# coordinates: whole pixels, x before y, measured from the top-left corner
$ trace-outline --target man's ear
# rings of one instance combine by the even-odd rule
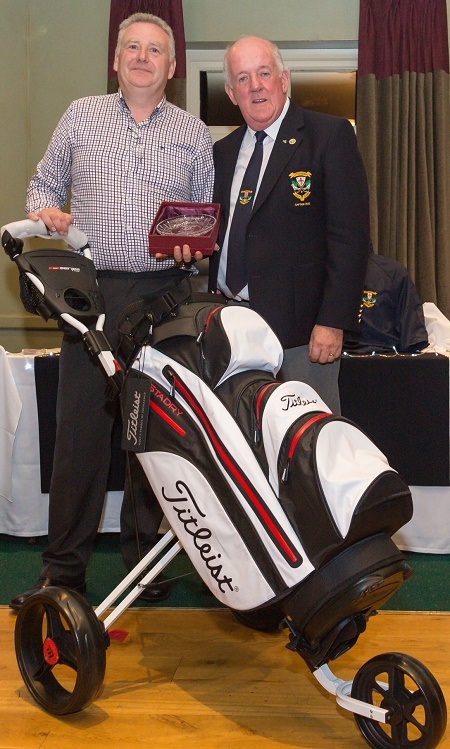
[[[225,90],[230,99],[234,105],[237,105],[237,102],[234,95],[233,89],[227,84],[225,84]]]
[[[118,55],[117,50],[115,53],[113,67],[114,71],[117,72],[118,70]]]
[[[176,66],[176,60],[174,60],[169,64],[168,80],[172,78],[173,78],[175,72]]]
[[[286,69],[284,69],[281,75],[282,81],[282,87],[283,93],[287,93],[289,85],[289,71]]]

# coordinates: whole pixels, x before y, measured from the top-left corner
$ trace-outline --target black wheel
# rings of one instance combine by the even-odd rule
[[[359,669],[353,682],[351,696],[359,700],[389,710],[390,714],[386,724],[355,714],[355,720],[363,736],[370,746],[376,749],[392,749],[396,747],[415,749],[432,749],[437,746],[446,728],[447,716],[446,704],[441,688],[432,674],[422,663],[410,656],[399,653],[388,653],[372,658]]]
[[[88,603],[78,593],[57,587],[48,587],[30,597],[19,609],[15,629],[15,647],[18,664],[25,683],[34,699],[48,712],[58,715],[73,713],[81,710],[94,700],[102,685],[105,671],[107,642],[103,626]]]

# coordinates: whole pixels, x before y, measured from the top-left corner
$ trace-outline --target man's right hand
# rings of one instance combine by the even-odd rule
[[[34,221],[42,220],[50,232],[56,232],[62,236],[66,236],[68,232],[68,228],[71,223],[73,223],[73,218],[70,214],[62,212],[59,208],[55,207],[50,208],[45,208],[38,212],[28,214],[28,218]]]

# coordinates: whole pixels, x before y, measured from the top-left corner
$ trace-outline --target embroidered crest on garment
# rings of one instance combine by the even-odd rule
[[[363,304],[366,308],[370,308],[374,306],[377,300],[377,292],[375,291],[364,290],[363,295]]]
[[[241,189],[240,193],[239,194],[239,201],[242,205],[246,205],[247,204],[252,200],[253,194],[254,191],[252,190]]]
[[[289,176],[293,190],[293,195],[297,198],[302,202],[303,202],[308,198],[311,193],[311,172],[300,171],[299,172],[291,173]]]

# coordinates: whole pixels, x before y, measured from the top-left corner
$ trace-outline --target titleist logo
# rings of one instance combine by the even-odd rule
[[[127,420],[127,439],[137,445],[138,423],[139,414],[141,399],[141,393],[135,391],[134,396],[132,407]]]
[[[293,407],[302,406],[308,406],[306,405],[317,403],[317,399],[307,399],[300,396],[291,394],[282,396],[280,400],[283,406],[282,410],[286,411]]]
[[[164,499],[171,504],[186,533],[192,537],[194,545],[206,567],[222,593],[226,592],[225,588],[232,592],[236,590],[232,584],[232,578],[223,573],[223,565],[220,561],[221,553],[214,554],[210,541],[212,537],[212,532],[203,520],[207,517],[202,511],[189,488],[182,480],[176,482],[176,488],[179,493],[177,497],[167,497],[163,486],[162,491]]]

